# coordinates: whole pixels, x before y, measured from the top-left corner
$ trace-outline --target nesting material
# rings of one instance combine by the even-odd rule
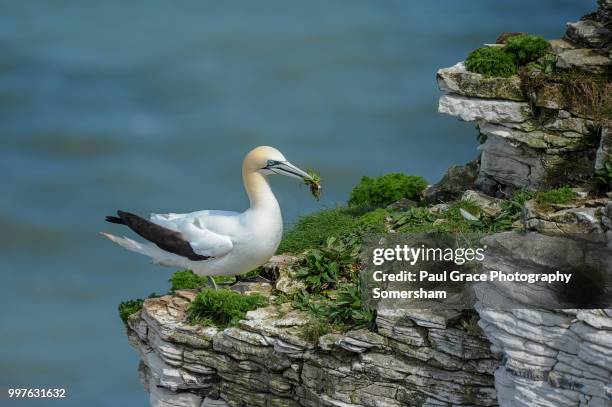
[[[321,177],[311,169],[308,169],[307,172],[311,178],[304,178],[304,182],[309,188],[312,195],[319,201],[322,193]]]

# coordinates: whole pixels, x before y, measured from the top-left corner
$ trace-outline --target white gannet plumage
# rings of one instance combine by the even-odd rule
[[[243,213],[217,210],[204,210],[183,214],[151,214],[149,221],[124,211],[118,211],[116,216],[107,216],[107,221],[127,226],[147,241],[142,243],[126,237],[120,237],[106,233],[101,233],[114,242],[127,249],[150,257],[154,263],[171,267],[187,268],[202,276],[227,275],[236,275],[245,273],[262,265],[274,255],[282,237],[283,225],[280,207],[270,187],[267,177],[272,174],[279,174],[301,179],[310,178],[308,174],[291,164],[276,148],[261,146],[248,153],[243,162],[242,171],[243,181],[251,206]]]

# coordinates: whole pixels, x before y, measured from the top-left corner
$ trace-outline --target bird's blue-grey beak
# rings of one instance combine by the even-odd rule
[[[269,161],[265,168],[277,174],[291,177],[303,180],[303,179],[307,179],[312,180],[312,177],[304,171],[287,161]]]

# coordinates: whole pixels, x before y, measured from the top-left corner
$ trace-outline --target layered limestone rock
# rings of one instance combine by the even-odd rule
[[[583,286],[577,294],[578,286],[570,287],[570,291],[554,291],[548,284],[514,286],[509,283],[483,283],[487,288],[478,290],[476,309],[480,317],[479,324],[492,344],[491,350],[502,356],[503,363],[495,371],[495,383],[500,406],[542,406],[557,407],[612,406],[612,309],[578,309],[574,307],[566,309],[526,309],[524,303],[538,301],[551,303],[581,301],[581,308],[589,307],[588,302],[601,296],[609,302],[610,288],[594,285],[588,289]],[[484,241],[489,247],[485,267],[489,269],[523,273],[538,272],[542,267],[581,270],[591,267],[589,274],[598,270],[609,276],[612,272],[610,246],[601,246],[596,250],[588,243],[581,245],[559,233],[555,237],[536,233],[508,232],[487,237]],[[574,235],[572,239],[583,239],[582,235]],[[493,292],[500,297],[491,298]]]
[[[463,62],[440,70],[436,73],[439,87],[445,94],[439,100],[439,112],[454,116],[464,121],[475,121],[481,134],[480,159],[476,186],[488,194],[517,188],[532,190],[540,189],[565,176],[568,183],[581,179],[588,179],[610,157],[609,146],[610,121],[595,117],[591,107],[572,96],[567,84],[553,80],[545,81],[527,76],[491,77],[467,71]],[[583,72],[612,73],[612,37],[609,2],[600,1],[598,11],[575,23],[569,23],[565,39],[551,41],[551,52],[556,56],[556,67],[560,70],[578,69]],[[612,82],[602,87],[606,103],[610,103],[609,96],[612,92]],[[599,148],[597,166],[591,165]],[[537,69],[533,75],[539,75]]]
[[[287,304],[262,308],[251,312],[235,327],[219,329],[213,327],[191,326],[185,322],[185,311],[195,294],[190,291],[179,291],[175,295],[146,300],[142,310],[129,318],[128,334],[131,344],[139,351],[141,359],[140,372],[145,387],[150,393],[151,404],[158,407],[173,406],[195,407],[228,406],[331,406],[354,407],[447,406],[497,406],[493,373],[499,362],[489,351],[489,343],[473,323],[471,330],[464,327],[467,316],[459,312],[446,313],[382,311],[377,317],[378,332],[361,329],[319,336],[306,313],[293,309]]]
[[[524,214],[526,230],[536,231],[548,235],[571,235],[575,236],[586,235],[585,238],[612,239],[611,227],[612,223],[612,201],[608,198],[577,198],[574,202],[567,204],[556,204],[544,208],[539,206],[535,200],[528,201],[525,205]]]

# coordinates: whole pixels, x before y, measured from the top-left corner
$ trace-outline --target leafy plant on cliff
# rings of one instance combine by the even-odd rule
[[[538,62],[532,62],[527,65],[528,71],[538,71],[542,74],[546,76],[552,75],[555,71],[557,60],[558,59],[556,55],[550,53],[546,53],[543,57],[539,58]]]
[[[358,281],[354,284],[343,284],[332,294],[334,298],[328,303],[324,312],[327,318],[333,323],[359,327],[362,326],[373,326],[375,319],[375,312],[366,308],[363,303],[361,289]]]
[[[513,55],[507,52],[501,47],[481,47],[471,52],[466,59],[465,64],[467,70],[489,76],[508,77],[517,74],[517,66],[516,61]]]
[[[410,209],[409,211],[396,215],[395,229],[399,232],[404,233],[413,233],[436,232],[443,233],[466,232],[479,232],[486,229],[486,224],[481,220],[475,221],[466,219],[461,212],[463,210],[476,217],[480,217],[480,208],[472,202],[468,201],[456,201],[448,204],[447,208],[434,213],[428,208],[419,207]]]
[[[297,277],[303,279],[307,287],[294,294],[291,299],[293,307],[309,312],[313,317],[331,324],[341,326],[364,326],[373,324],[375,314],[365,308],[361,299],[359,272],[360,267],[359,258],[360,245],[357,236],[340,238],[330,237],[325,245],[307,251],[301,267],[297,273]]]
[[[302,290],[293,295],[291,303],[294,308],[306,311],[314,318],[326,327],[323,333],[327,333],[331,330],[346,330],[353,327],[362,327],[366,326],[371,328],[374,324],[376,315],[375,311],[367,309],[362,300],[362,295],[359,278],[353,282],[340,284],[336,290],[330,290],[324,294],[316,293],[310,293],[306,290]]]
[[[259,294],[243,295],[237,292],[225,289],[213,290],[215,289],[205,288],[197,295],[190,305],[187,311],[187,321],[193,324],[214,325],[221,327],[225,327],[231,325],[235,325],[240,319],[244,319],[246,312],[253,310],[266,304],[267,302],[266,298]]]
[[[510,37],[506,40],[506,44],[503,50],[508,53],[514,56],[515,60],[518,65],[523,65],[536,60],[546,55],[547,51],[551,48],[549,42],[542,37],[525,33]]]
[[[519,190],[514,192],[514,194],[511,199],[502,201],[500,205],[501,211],[492,221],[492,229],[495,231],[499,231],[508,230],[512,228],[513,223],[519,219],[524,206],[527,201],[533,198],[535,194],[532,192],[524,190]]]
[[[324,245],[318,248],[314,248],[307,251],[301,267],[296,274],[297,277],[304,280],[308,287],[308,291],[316,293],[330,288],[334,288],[339,281],[350,281],[354,280],[357,272],[356,263],[357,265],[360,246],[356,237],[341,239],[334,237],[329,237]]]
[[[414,199],[418,199],[421,192],[426,188],[427,183],[422,177],[402,174],[400,173],[390,173],[380,177],[372,178],[365,176],[361,179],[360,183],[352,190],[349,201],[349,206],[380,207],[388,205],[397,201],[403,198]]]

